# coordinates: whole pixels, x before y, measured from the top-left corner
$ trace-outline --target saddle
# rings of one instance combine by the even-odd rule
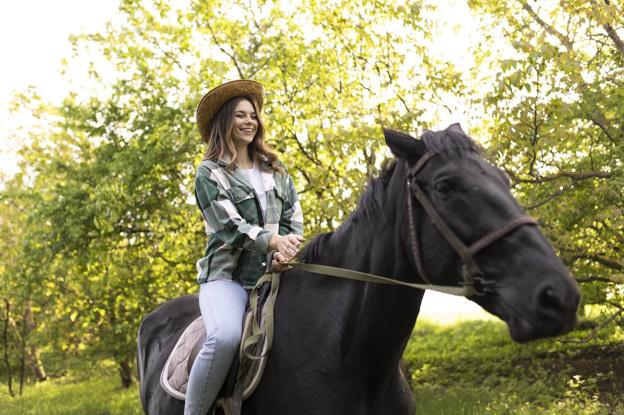
[[[242,401],[248,398],[256,389],[262,376],[272,343],[273,335],[273,308],[279,288],[279,273],[273,273],[262,276],[251,293],[249,303],[244,318],[243,331],[240,349],[233,362],[225,382],[217,399],[217,406],[223,407],[226,415],[235,415],[240,414]],[[190,371],[193,363],[206,337],[205,327],[200,316],[188,325],[176,343],[163,368],[160,379],[161,385],[166,392],[173,397],[180,400],[185,400]]]

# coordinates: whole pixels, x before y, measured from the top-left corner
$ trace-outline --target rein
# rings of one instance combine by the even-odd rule
[[[474,257],[477,253],[519,227],[525,225],[537,225],[536,220],[527,215],[522,215],[512,220],[508,223],[488,233],[467,247],[442,218],[430,200],[418,185],[416,177],[426,164],[430,160],[440,153],[428,152],[413,166],[407,168],[407,200],[410,242],[418,273],[427,284],[410,283],[392,278],[383,277],[372,274],[324,265],[294,262],[284,262],[283,264],[318,274],[372,283],[388,284],[404,286],[411,288],[436,291],[457,296],[471,297],[475,295],[482,296],[492,291],[496,281],[486,280]],[[460,257],[463,263],[462,270],[463,281],[456,286],[436,285],[431,283],[426,273],[418,240],[418,234],[414,218],[413,197],[419,202],[438,229]]]
[[[323,275],[365,282],[382,284],[399,285],[417,289],[427,289],[457,296],[468,296],[472,295],[470,287],[466,286],[447,286],[428,284],[409,283],[404,281],[380,276],[363,272],[323,265],[306,263],[292,262],[283,262],[283,264],[311,272]]]

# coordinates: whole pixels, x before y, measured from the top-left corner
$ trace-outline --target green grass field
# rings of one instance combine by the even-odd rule
[[[592,332],[593,324],[585,324],[578,330],[562,338],[541,340],[524,345],[515,344],[510,339],[503,323],[496,321],[468,321],[449,326],[443,326],[420,321],[417,325],[405,354],[405,361],[417,402],[418,414],[430,415],[539,414],[556,414],[603,415],[624,414],[624,400],[621,396],[624,386],[624,335],[618,327],[601,331],[599,336],[588,342],[579,342]],[[28,385],[23,396],[14,398],[8,395],[6,385],[0,384],[0,414],[93,415],[129,415],[141,413],[137,387],[125,390],[120,387],[119,380],[112,365],[104,363],[91,377],[74,375],[36,385]]]
[[[581,324],[580,329],[561,338],[541,340],[522,345],[510,341],[506,326],[501,321],[470,321],[450,326],[442,326],[420,321],[417,325],[405,354],[405,358],[420,414],[476,415],[491,414],[609,414],[624,414],[624,400],[621,396],[624,386],[624,337],[619,329],[614,328],[601,331],[599,336],[588,342],[583,341],[592,333],[594,323]]]
[[[71,376],[59,379],[55,379],[36,385],[27,385],[22,396],[13,398],[9,396],[6,385],[1,385],[0,396],[0,415],[127,415],[142,414],[142,409],[139,401],[138,388],[124,389],[120,386],[119,378],[114,371],[105,367],[98,373],[92,373],[91,379],[83,376]]]

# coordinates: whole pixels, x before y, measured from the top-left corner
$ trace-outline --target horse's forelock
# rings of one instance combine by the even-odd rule
[[[461,158],[465,155],[471,152],[481,153],[481,149],[477,145],[474,140],[460,130],[450,129],[435,132],[431,131],[427,131],[422,134],[421,138],[428,150],[451,158]]]

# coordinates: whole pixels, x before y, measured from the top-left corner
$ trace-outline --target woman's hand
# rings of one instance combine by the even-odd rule
[[[282,262],[286,262],[286,260],[284,256],[280,253],[278,252],[274,252],[271,267],[272,270],[278,272],[284,272],[292,268],[291,266],[283,264]]]
[[[300,245],[304,240],[303,236],[292,234],[282,236],[275,233],[271,238],[269,242],[269,249],[276,251],[283,257],[283,261],[290,261],[297,253]]]

